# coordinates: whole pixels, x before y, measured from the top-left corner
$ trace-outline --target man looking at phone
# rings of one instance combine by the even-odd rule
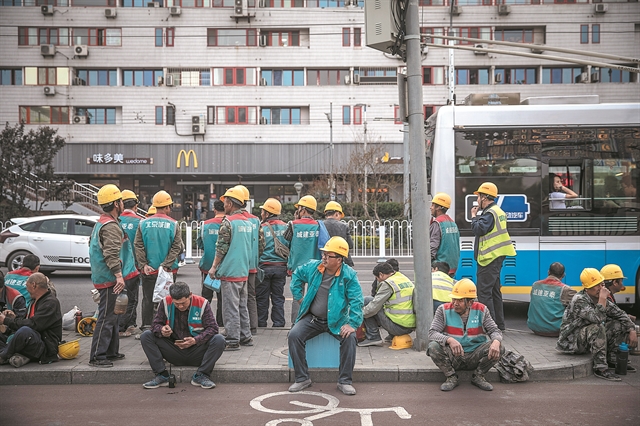
[[[170,287],[169,296],[165,297],[160,303],[151,329],[142,333],[140,340],[143,349],[156,376],[153,380],[143,384],[144,388],[151,389],[169,385],[169,376],[163,358],[170,363],[179,366],[197,366],[198,370],[192,377],[191,384],[207,389],[214,388],[216,384],[209,378],[217,360],[218,360],[225,349],[225,340],[218,332],[218,327],[208,302],[205,298],[192,294],[187,283],[177,282]]]

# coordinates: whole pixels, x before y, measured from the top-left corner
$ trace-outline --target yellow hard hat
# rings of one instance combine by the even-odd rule
[[[341,218],[343,218],[344,214],[341,206],[338,202],[334,201],[329,201],[326,205],[324,209],[324,213],[326,213],[329,211],[336,211],[340,213]]]
[[[87,337],[88,336],[92,336],[94,331],[95,325],[98,320],[94,317],[86,317],[79,321],[77,328],[78,333],[83,336]]]
[[[453,287],[450,296],[453,299],[475,299],[477,296],[477,291],[476,286],[471,280],[467,278],[463,278],[456,283]]]
[[[498,190],[496,185],[490,182],[485,182],[480,185],[480,186],[477,191],[474,192],[475,195],[484,194],[489,195],[495,198],[498,196]]]
[[[442,193],[438,193],[432,198],[432,203],[446,208],[450,208],[451,204],[451,197],[445,193],[440,192]]]
[[[154,195],[153,200],[152,202],[154,207],[159,208],[165,207],[170,205],[174,203],[169,193],[163,190],[161,190]]]
[[[148,210],[146,216],[147,217],[149,217],[155,215],[157,212],[157,210],[155,206],[150,206]]]
[[[105,205],[120,199],[122,198],[122,194],[117,186],[113,184],[107,184],[102,186],[97,194],[98,205]]]
[[[129,190],[123,190],[122,193],[122,197],[123,201],[130,200],[135,200],[137,204],[138,203],[138,199],[136,195],[133,191]]]
[[[584,288],[588,289],[600,284],[604,281],[604,277],[597,269],[593,268],[584,268],[580,275],[580,280]]]
[[[250,201],[250,193],[248,189],[243,185],[236,185],[236,188],[240,189],[243,195],[243,200],[240,201],[247,202],[249,199]]]
[[[411,348],[413,345],[412,339],[410,335],[406,334],[405,335],[395,336],[394,337],[392,341],[392,346],[391,344],[390,349],[398,350],[402,349]]]
[[[308,208],[313,210],[317,210],[317,203],[316,199],[312,196],[311,195],[307,195],[300,198],[300,200],[295,205],[296,208],[299,208],[300,206]]]
[[[326,243],[324,247],[319,250],[329,252],[333,252],[340,255],[344,257],[348,257],[349,252],[349,248],[348,244],[344,238],[338,236],[334,236],[329,239]]]
[[[236,200],[241,204],[245,202],[245,198],[244,191],[236,186],[231,188],[226,191],[224,195],[220,197],[220,200],[223,201],[228,197],[232,198]]]
[[[603,267],[600,271],[605,280],[625,279],[628,277],[625,277],[619,265],[613,264],[608,264]]]
[[[63,359],[70,360],[76,358],[79,352],[80,348],[79,339],[77,339],[72,341],[59,344],[58,349],[58,353],[59,357]]]
[[[272,198],[268,198],[260,208],[272,214],[277,215],[281,214],[282,207],[280,202],[276,199]]]

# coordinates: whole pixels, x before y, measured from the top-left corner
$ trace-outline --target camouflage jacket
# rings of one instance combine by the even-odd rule
[[[604,324],[610,321],[618,321],[622,323],[624,329],[633,329],[634,325],[625,312],[620,309],[617,305],[607,300],[606,308],[594,302],[586,292],[582,290],[575,295],[566,309],[563,318],[556,349],[563,352],[572,353],[576,350],[576,345],[577,337],[581,329],[592,324]]]

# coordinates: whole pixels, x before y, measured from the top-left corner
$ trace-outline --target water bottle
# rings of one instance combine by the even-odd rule
[[[78,328],[79,323],[82,319],[82,312],[79,310],[77,310],[75,316],[75,330],[79,329]]]
[[[619,346],[616,356],[616,364],[615,373],[618,375],[627,375],[627,367],[629,352],[627,344],[623,341]]]
[[[128,303],[128,297],[126,293],[126,290],[124,290],[117,296],[114,309],[114,314],[118,315],[126,313],[126,311]]]
[[[92,296],[93,301],[97,304],[99,304],[100,300],[100,294],[98,290],[94,289],[91,290]]]

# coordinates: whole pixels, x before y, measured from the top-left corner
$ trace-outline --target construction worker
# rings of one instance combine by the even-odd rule
[[[290,276],[297,267],[311,260],[320,260],[320,252],[318,248],[319,225],[317,221],[312,218],[317,208],[317,200],[311,195],[304,196],[294,205],[297,209],[294,215],[295,219],[289,223],[285,232],[284,237],[290,244],[290,252],[287,264],[287,272]],[[291,322],[294,323],[298,315],[299,305],[295,298],[292,303]]]
[[[155,215],[157,211],[155,206],[150,206],[148,210],[146,215],[144,216],[148,218],[149,217]]]
[[[260,257],[259,266],[264,272],[264,279],[257,284],[256,293],[258,313],[258,327],[266,327],[269,314],[269,298],[271,301],[271,318],[274,327],[285,327],[284,307],[285,299],[284,295],[287,273],[287,263],[289,242],[283,236],[287,226],[279,217],[282,207],[280,201],[269,197],[261,207],[261,231],[264,241],[264,249]],[[283,253],[282,246],[287,248]]]
[[[291,286],[293,298],[301,303],[299,315],[295,324],[288,334],[288,346],[295,372],[295,382],[289,388],[289,392],[298,392],[312,385],[306,360],[306,341],[324,332],[328,332],[340,341],[340,354],[339,377],[337,387],[344,395],[355,395],[356,391],[352,384],[352,374],[355,363],[357,343],[355,329],[360,326],[363,320],[362,310],[363,304],[362,290],[355,270],[343,263],[349,252],[347,241],[340,237],[332,237],[323,248],[322,260],[312,260],[295,269],[292,277]],[[304,292],[305,285],[308,285],[308,292]]]
[[[353,243],[351,234],[351,230],[345,222],[342,222],[344,215],[342,207],[338,202],[330,201],[325,206],[324,210],[325,220],[323,221],[319,221],[320,226],[324,225],[328,233],[329,237],[339,236],[345,239],[349,245],[350,252],[353,250]],[[350,253],[348,257],[345,261],[346,264],[353,268],[354,264]]]
[[[258,320],[256,294],[256,275],[258,271],[258,264],[261,251],[260,247],[262,246],[260,229],[261,225],[261,220],[247,210],[243,210],[243,215],[251,222],[253,231],[252,234],[252,251],[250,259],[250,265],[247,289],[248,294],[247,305],[250,323],[250,328],[252,335],[257,333]],[[249,209],[251,207],[246,205],[250,200],[250,192],[245,186],[241,185],[235,186],[240,189],[244,196],[244,206]]]
[[[5,275],[0,271],[0,312],[11,311],[15,314],[15,317],[20,319],[25,318],[27,310],[25,299],[19,291],[5,285]],[[12,331],[0,323],[0,345],[6,343],[7,339],[11,335]]]
[[[240,188],[234,187],[227,190],[220,199],[224,202],[225,216],[220,227],[216,244],[216,254],[209,272],[210,278],[219,278],[221,282],[223,316],[226,334],[226,345],[225,350],[230,351],[240,350],[240,346],[253,346],[253,341],[250,329],[247,301],[248,297],[247,282],[249,273],[253,239],[253,225],[243,214],[242,208],[244,204],[245,195]]]
[[[21,267],[15,270],[8,272],[5,277],[5,285],[10,288],[19,291],[24,298],[26,305],[30,305],[31,297],[26,288],[26,282],[29,276],[39,271],[40,267],[40,260],[38,256],[32,254],[28,254],[23,258]]]
[[[446,214],[451,205],[451,197],[445,193],[438,193],[433,197],[430,209],[432,217],[430,228],[430,246],[431,262],[445,262],[450,266],[450,270],[446,272],[452,276],[454,276],[458,266],[460,255],[460,232],[454,220]]]
[[[169,216],[173,205],[173,201],[170,195],[162,189],[154,195],[152,203],[156,210],[156,214],[141,221],[137,230],[134,242],[135,256],[142,273],[142,326],[139,328],[143,331],[151,328],[155,307],[153,301],[153,294],[159,268],[172,272],[175,280],[179,265],[179,257],[183,250],[183,244],[180,229],[176,220]]]
[[[134,255],[134,250],[133,245],[138,226],[143,217],[137,213],[139,202],[138,198],[134,192],[130,190],[122,190],[122,197],[124,210],[120,216],[120,223],[125,235],[127,238],[126,244],[130,245],[132,255]],[[140,276],[139,270],[135,277],[125,280],[125,288],[127,292],[128,302],[126,313],[119,318],[119,333],[120,337],[129,337],[136,327],[138,299],[139,298]]]
[[[491,314],[500,330],[505,330],[505,326],[500,278],[503,262],[506,256],[515,256],[516,253],[507,230],[506,213],[494,202],[498,195],[498,191],[496,185],[490,182],[485,182],[473,193],[477,196],[478,206],[473,206],[471,210],[472,219],[471,228],[475,236],[474,255],[477,262],[477,272],[478,300],[489,308]],[[478,214],[481,208],[482,213]]]
[[[449,265],[445,262],[432,262],[432,295],[434,311],[442,304],[451,302],[451,294],[455,281],[448,273],[450,269]]]
[[[604,285],[604,277],[596,268],[585,268],[580,275],[580,280],[584,289],[574,296],[564,314],[556,349],[562,352],[574,354],[581,354],[590,352],[593,356],[593,368],[594,376],[603,379],[613,381],[621,381],[620,377],[608,371],[608,367],[615,367],[615,355],[619,344],[624,341],[628,342],[630,348],[637,348],[638,340],[635,325],[629,318],[627,314],[616,305],[608,300],[610,292]],[[630,364],[626,371],[636,371]]]
[[[221,224],[225,216],[224,209],[224,203],[217,199],[213,204],[213,209],[215,217],[204,221],[197,241],[198,247],[203,250],[199,265],[202,276],[202,287],[201,294],[210,304],[215,290],[205,287],[204,280],[210,269],[214,259],[216,251],[216,245]],[[216,294],[217,300],[216,321],[219,326],[223,326],[222,313],[222,302],[221,293]]]
[[[119,353],[119,337],[118,316],[114,312],[117,295],[125,289],[125,281],[138,276],[131,247],[127,240],[126,235],[120,227],[119,218],[124,209],[121,192],[117,186],[112,184],[106,184],[97,192],[97,200],[104,213],[99,218],[93,229],[89,244],[92,281],[100,296],[96,323],[92,339],[89,365],[96,367],[113,367],[113,361],[124,358],[124,354]]]
[[[456,370],[474,370],[470,383],[486,391],[491,391],[494,387],[483,377],[498,361],[504,352],[504,348],[501,344],[502,334],[493,320],[487,307],[481,303],[475,300],[477,294],[476,287],[472,281],[466,278],[460,280],[454,285],[451,295],[452,302],[437,307],[428,335],[430,342],[427,350],[427,354],[445,375],[446,380],[441,386],[441,391],[450,391],[459,385]]]
[[[565,276],[565,268],[563,264],[559,262],[555,262],[550,265],[547,278],[534,282],[530,294],[530,302],[528,311],[527,326],[536,334],[548,337],[558,337],[563,316],[566,308],[569,304],[576,293],[576,291],[561,281]]]

